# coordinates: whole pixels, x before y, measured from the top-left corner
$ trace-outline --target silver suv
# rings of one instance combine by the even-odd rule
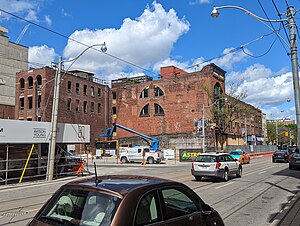
[[[197,157],[193,163],[192,162],[192,167],[191,172],[197,181],[200,181],[202,177],[211,177],[220,178],[224,180],[224,181],[228,181],[229,175],[233,175],[237,177],[241,177],[242,175],[242,166],[237,159],[233,159],[228,153],[224,153],[212,152],[210,153],[203,153]]]

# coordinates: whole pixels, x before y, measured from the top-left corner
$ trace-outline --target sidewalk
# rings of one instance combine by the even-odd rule
[[[283,209],[277,216],[277,221],[273,223],[275,223],[275,225],[286,226],[299,226],[300,224],[300,191],[298,191],[296,195],[291,199]]]

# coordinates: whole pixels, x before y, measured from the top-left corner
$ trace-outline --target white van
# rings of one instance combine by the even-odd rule
[[[145,160],[150,164],[156,163],[160,163],[162,159],[162,152],[158,151],[150,151],[149,146],[138,146],[134,147],[120,147],[119,150],[120,156],[120,160],[122,163],[135,162],[141,162],[144,160]],[[143,156],[143,150],[145,153],[144,159]]]

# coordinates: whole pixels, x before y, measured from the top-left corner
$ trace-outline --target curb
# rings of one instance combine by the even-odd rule
[[[280,225],[284,226],[293,225],[292,223],[297,215],[297,207],[299,210],[300,202],[300,189],[286,204],[281,210],[276,217],[277,219],[274,220],[272,225]],[[296,211],[293,211],[294,210]]]

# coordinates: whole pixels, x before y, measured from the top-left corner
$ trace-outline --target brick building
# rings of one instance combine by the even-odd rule
[[[99,138],[99,134],[103,132],[103,128],[107,128],[110,122],[109,105],[109,87],[100,80],[94,77],[94,74],[75,70],[75,71],[63,72],[60,87],[60,95],[58,107],[58,122],[65,123],[88,124],[90,127],[91,135],[90,133],[91,140],[89,141],[92,151],[95,152],[95,143]],[[17,73],[16,78],[16,103],[15,118],[20,120],[37,121],[51,121],[54,80],[57,70],[49,67],[42,67],[44,68],[34,69]]]
[[[201,71],[189,73],[173,66],[161,68],[161,80],[155,80],[146,76],[113,80],[111,89],[112,97],[112,108],[113,120],[117,123],[147,135],[157,138],[161,141],[161,148],[202,148],[202,132],[198,132],[199,126],[198,124],[202,117],[202,109],[203,105],[206,107],[211,106],[219,98],[225,98],[225,71],[214,64],[211,64],[204,67]],[[244,139],[242,132],[244,125],[244,117],[237,111],[234,119],[226,133],[226,144],[231,143],[242,143]],[[116,137],[120,140],[120,144],[124,143],[145,144],[141,139],[128,132],[121,130],[117,130]],[[206,133],[206,138],[205,142],[208,147],[220,146],[218,139],[218,130],[212,127],[208,126]],[[262,134],[262,125],[256,117],[255,121],[246,120],[247,129],[255,134]],[[208,121],[214,117],[214,113],[208,107],[204,114],[205,120]],[[239,101],[239,105],[245,106],[254,110],[253,116],[261,111],[243,102]],[[224,102],[217,102],[220,104]]]

